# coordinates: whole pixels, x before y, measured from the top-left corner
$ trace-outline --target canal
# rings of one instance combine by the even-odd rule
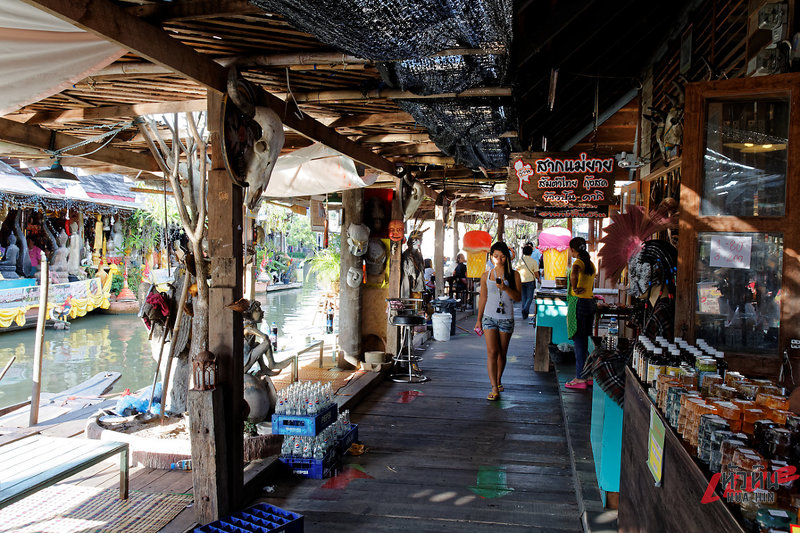
[[[69,331],[46,330],[45,335],[42,380],[42,391],[54,393],[68,389],[102,371],[117,371],[123,373],[111,392],[120,392],[126,388],[134,391],[151,384],[156,365],[151,353],[147,330],[137,315],[108,315],[94,312],[72,322]],[[278,350],[302,347],[308,337],[319,338],[324,332],[326,316],[317,313],[317,304],[322,292],[313,285],[300,288],[256,294],[266,315],[261,328],[266,334],[273,321],[279,330]],[[15,355],[16,360],[0,383],[0,408],[27,400],[31,394],[35,328],[13,332],[0,333],[0,370]]]

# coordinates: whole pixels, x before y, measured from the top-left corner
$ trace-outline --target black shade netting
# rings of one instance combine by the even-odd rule
[[[506,76],[508,55],[481,54],[483,55],[465,55],[443,56],[379,63],[378,68],[385,83],[392,87],[422,95],[436,94],[452,92],[460,92],[473,87],[493,87],[502,86]]]
[[[253,4],[267,12],[280,14],[294,26],[313,35],[322,42],[355,56],[376,61],[390,61],[428,57],[444,50],[458,47],[509,50],[512,38],[513,0],[249,0]]]
[[[395,100],[399,107],[410,114],[421,125],[428,131],[431,139],[443,153],[454,158],[456,163],[474,169],[481,167],[492,169],[508,166],[511,149],[510,139],[499,137],[503,132],[516,129],[512,111],[507,102],[500,99],[438,99],[436,100]]]

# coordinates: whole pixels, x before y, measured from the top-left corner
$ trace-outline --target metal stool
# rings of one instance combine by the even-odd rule
[[[417,363],[423,359],[421,357],[413,354],[413,330],[417,326],[426,324],[424,317],[413,315],[396,315],[392,321],[392,325],[400,328],[400,333],[401,347],[398,354],[393,357],[393,361],[395,367],[390,375],[390,379],[395,382],[420,383],[427,381],[429,379],[420,372]],[[404,372],[400,373],[396,372],[398,363],[408,363],[408,375]],[[404,355],[402,348],[404,339],[406,341],[407,351]]]

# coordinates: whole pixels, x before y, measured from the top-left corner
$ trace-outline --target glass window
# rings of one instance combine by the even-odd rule
[[[697,338],[702,338],[717,349],[725,351],[750,352],[776,351],[778,347],[782,277],[783,234],[778,233],[732,233],[702,232],[698,235],[697,289],[695,321]]]
[[[703,193],[700,214],[704,216],[783,216],[785,212],[785,200],[789,114],[789,104],[787,99],[766,99],[742,101],[708,101],[707,106],[706,141],[704,158]]]

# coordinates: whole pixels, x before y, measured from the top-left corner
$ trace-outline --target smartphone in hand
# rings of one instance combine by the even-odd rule
[[[479,327],[475,327],[474,329],[475,333],[479,336],[482,336],[483,334],[483,330]]]

